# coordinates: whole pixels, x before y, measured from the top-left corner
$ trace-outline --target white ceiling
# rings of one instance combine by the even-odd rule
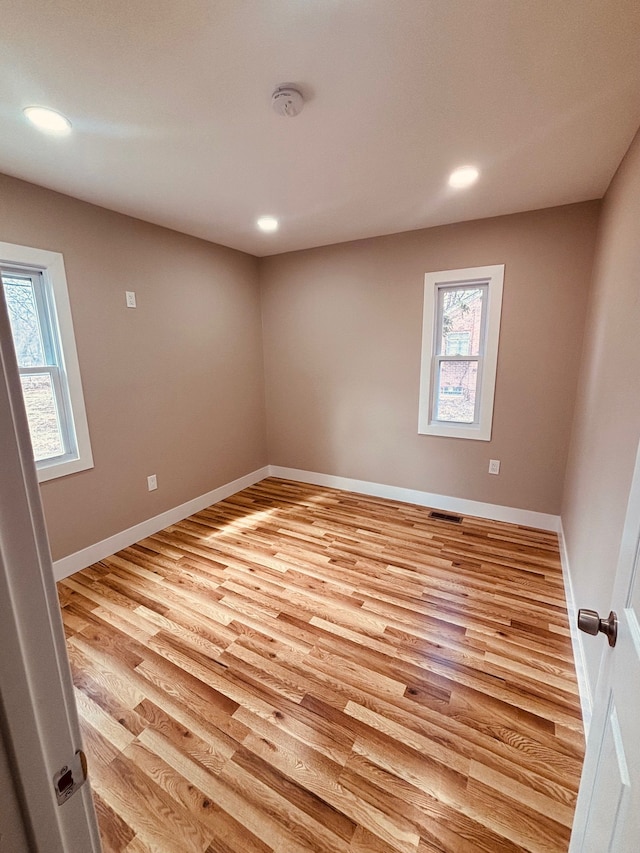
[[[636,0],[2,0],[0,24],[0,171],[122,212],[261,256],[312,246],[601,197],[640,123],[640,2]],[[21,108],[31,104],[54,107],[72,119],[75,133],[64,139],[43,136],[26,123]],[[272,90],[283,81],[298,84],[308,101],[297,118],[278,117],[269,105]],[[471,190],[452,191],[445,182],[452,167],[474,162],[483,174]],[[271,236],[256,232],[255,219],[264,213],[280,217],[281,229]]]

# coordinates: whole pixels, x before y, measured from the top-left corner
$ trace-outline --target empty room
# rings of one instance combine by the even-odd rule
[[[0,68],[0,849],[4,853],[401,853],[635,853],[640,847],[640,348],[640,5],[634,0],[184,0],[6,1],[2,11]]]

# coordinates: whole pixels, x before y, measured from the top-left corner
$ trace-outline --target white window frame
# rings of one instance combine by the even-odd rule
[[[39,483],[94,467],[80,373],[63,257],[60,253],[8,243],[0,242],[0,264],[27,275],[35,270],[42,272],[45,295],[48,302],[47,309],[53,332],[58,332],[58,340],[52,344],[59,347],[60,369],[54,368],[56,382],[66,382],[66,388],[61,397],[67,397],[70,412],[60,412],[61,420],[71,421],[68,432],[72,439],[65,455],[35,462]],[[36,372],[47,372],[47,368],[38,368]]]
[[[504,276],[504,264],[427,273],[425,274],[418,433],[420,434],[487,441],[491,440]],[[485,303],[483,307],[483,327],[479,356],[448,356],[444,358],[438,351],[442,321],[439,296],[441,290],[446,288],[475,286],[486,288]],[[475,419],[469,424],[439,421],[434,417],[436,384],[439,363],[444,360],[478,361]]]

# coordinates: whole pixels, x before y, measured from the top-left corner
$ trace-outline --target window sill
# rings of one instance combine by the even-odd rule
[[[444,424],[427,424],[419,427],[419,433],[425,435],[486,441],[491,441],[491,426],[469,425],[467,426],[459,424],[452,425]]]
[[[76,458],[69,460],[65,460],[57,462],[46,462],[36,463],[36,467],[38,482],[40,483],[65,476],[82,471],[91,469],[94,467],[92,458]]]

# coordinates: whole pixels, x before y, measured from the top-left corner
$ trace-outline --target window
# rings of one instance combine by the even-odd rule
[[[43,481],[89,468],[93,466],[62,255],[52,252],[0,243],[0,274],[13,337],[39,481]]]
[[[491,434],[504,270],[504,264],[486,267],[427,273],[425,279],[421,376],[419,412],[419,433],[490,441]]]

